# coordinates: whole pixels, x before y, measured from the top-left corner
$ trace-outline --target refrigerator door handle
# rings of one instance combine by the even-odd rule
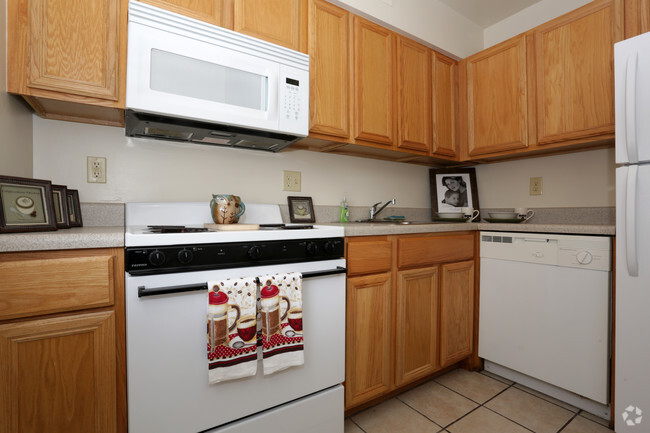
[[[638,149],[636,137],[636,100],[637,72],[638,54],[636,51],[628,57],[626,67],[625,96],[625,119],[626,145],[628,156],[629,163],[638,163],[639,158],[638,153]]]
[[[634,277],[638,277],[638,261],[636,239],[637,232],[636,227],[637,220],[636,217],[636,211],[638,172],[638,165],[628,166],[627,188],[626,192],[625,221],[626,251],[627,270],[630,276]]]

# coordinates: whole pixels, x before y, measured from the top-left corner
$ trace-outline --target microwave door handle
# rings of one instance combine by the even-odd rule
[[[151,288],[147,288],[144,286],[138,286],[138,297],[142,297],[149,296],[169,294],[197,291],[207,290],[208,288],[207,283],[201,283],[197,284],[185,285],[180,285],[163,287]]]

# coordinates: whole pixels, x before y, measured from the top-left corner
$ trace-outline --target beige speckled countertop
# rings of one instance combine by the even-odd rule
[[[58,230],[51,232],[7,233],[0,234],[0,252],[32,251],[45,250],[74,249],[91,248],[124,247],[124,228],[120,226],[98,227],[91,226]]]
[[[529,224],[525,223],[513,224],[478,223],[446,223],[412,224],[370,223],[346,223],[342,224],[331,224],[345,227],[345,236],[393,235],[397,234],[428,233],[473,230],[521,232],[598,235],[615,235],[615,225],[594,225],[582,224],[578,225],[562,224]]]
[[[330,224],[344,227],[346,236],[394,235],[398,234],[429,233],[474,230],[549,233],[597,235],[615,235],[615,225],[609,225],[531,224],[452,223],[400,224],[378,223],[348,223],[346,224]],[[58,230],[53,232],[7,233],[0,235],[0,252],[93,248],[118,247],[124,247],[124,228],[120,226],[108,227],[87,227]]]

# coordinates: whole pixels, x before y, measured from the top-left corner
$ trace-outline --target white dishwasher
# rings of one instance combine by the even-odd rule
[[[576,394],[604,405],[609,401],[609,380],[611,320],[611,237],[496,232],[481,232],[480,261],[479,357],[486,359],[486,369],[503,375],[505,370],[517,373],[521,376],[512,378],[521,382],[521,377],[528,377]]]

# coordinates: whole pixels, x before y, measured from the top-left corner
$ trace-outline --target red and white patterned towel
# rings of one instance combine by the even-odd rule
[[[260,292],[260,301],[259,310],[261,314],[261,339],[263,354],[263,368],[265,376],[287,368],[304,364],[303,337],[302,286],[302,273],[293,273],[283,273],[259,276]]]
[[[209,384],[256,375],[257,368],[257,285],[255,277],[228,279],[208,282],[207,306],[208,310],[207,321],[207,344],[209,375]]]

